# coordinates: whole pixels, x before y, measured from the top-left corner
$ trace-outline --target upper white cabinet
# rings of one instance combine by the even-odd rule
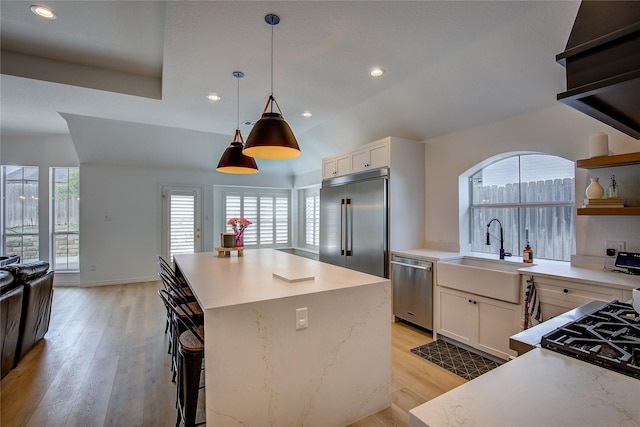
[[[335,177],[345,175],[351,173],[352,157],[349,153],[345,155],[337,156],[323,159],[323,163],[322,174],[323,179]]]
[[[362,149],[353,152],[350,156],[351,172],[353,173],[389,166],[389,152],[390,146],[389,141],[385,140],[381,142],[377,142],[369,144]]]
[[[386,167],[390,168],[389,183],[389,250],[409,249],[423,247],[424,241],[425,183],[424,173],[425,165],[425,145],[421,142],[407,140],[390,136],[364,145],[352,151],[340,153],[322,160],[322,179],[329,179],[345,175]]]
[[[395,138],[389,137],[363,146],[351,152],[343,153],[327,158],[323,159],[323,179],[331,178],[348,174],[362,172],[367,170],[390,166],[390,151],[392,142]]]

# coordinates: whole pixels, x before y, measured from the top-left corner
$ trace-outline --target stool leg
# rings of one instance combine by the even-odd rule
[[[203,352],[183,352],[183,359],[182,368],[183,375],[182,382],[183,386],[182,401],[185,426],[190,427],[195,426],[196,415],[198,400],[201,366],[203,358]]]

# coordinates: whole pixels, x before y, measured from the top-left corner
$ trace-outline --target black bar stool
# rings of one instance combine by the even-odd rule
[[[178,374],[177,383],[177,403],[178,413],[176,426],[183,422],[186,427],[190,427],[204,424],[204,422],[196,423],[196,417],[202,366],[204,355],[204,326],[196,325],[191,318],[180,315],[181,309],[166,290],[160,289],[158,293],[166,308],[171,311],[176,322],[182,324],[183,331],[179,335],[177,341],[177,370]]]

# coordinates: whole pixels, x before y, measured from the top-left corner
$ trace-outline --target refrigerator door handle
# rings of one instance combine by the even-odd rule
[[[344,251],[345,243],[345,238],[346,214],[346,210],[345,199],[343,198],[341,199],[340,218],[340,255],[345,255],[345,249]]]
[[[346,256],[352,256],[353,248],[353,241],[352,212],[351,199],[347,197],[346,202],[346,211],[345,209],[346,215],[345,214],[346,222],[346,239],[345,243],[346,251]]]

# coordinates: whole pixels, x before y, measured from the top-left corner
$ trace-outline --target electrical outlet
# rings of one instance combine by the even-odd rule
[[[303,307],[305,308],[300,308],[296,309],[296,330],[304,329],[308,327],[308,312],[307,307]]]
[[[620,241],[606,240],[606,244],[605,249],[614,249],[615,253],[610,256],[616,256],[618,252],[627,250],[626,249],[626,242],[624,241]],[[606,255],[606,250],[605,253]]]

